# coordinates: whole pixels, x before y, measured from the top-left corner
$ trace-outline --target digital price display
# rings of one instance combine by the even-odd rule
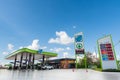
[[[111,44],[109,43],[105,43],[107,44],[100,44],[100,47],[102,56],[102,60],[106,61],[110,60],[114,60],[114,58]]]

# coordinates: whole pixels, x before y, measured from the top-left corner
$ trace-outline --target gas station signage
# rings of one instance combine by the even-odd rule
[[[98,48],[101,62],[102,68],[103,69],[117,69],[116,55],[115,53],[113,44],[111,35],[107,35],[109,36],[106,36],[102,38],[98,39],[97,44],[98,42]]]
[[[81,32],[77,34],[75,34],[75,54],[84,54],[84,50],[83,39],[83,33]]]

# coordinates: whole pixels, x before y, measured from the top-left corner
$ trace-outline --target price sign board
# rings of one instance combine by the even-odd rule
[[[101,61],[102,69],[117,69],[116,56],[114,49],[114,46],[111,45],[113,45],[111,35],[107,35],[109,36],[106,36],[102,38],[99,39],[97,43],[98,43],[98,48],[100,56]]]

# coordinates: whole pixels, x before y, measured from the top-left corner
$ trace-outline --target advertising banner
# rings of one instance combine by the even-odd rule
[[[100,56],[101,61],[102,69],[117,69],[116,56],[114,49],[114,47],[112,41],[111,35],[107,35],[109,36],[106,36],[102,38],[97,41],[98,45],[98,48]]]

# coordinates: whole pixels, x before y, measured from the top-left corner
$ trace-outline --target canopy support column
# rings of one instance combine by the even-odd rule
[[[22,69],[22,63],[23,57],[23,53],[21,53],[20,64],[20,69]]]
[[[42,65],[46,64],[45,63],[45,55],[43,55],[43,60],[42,58],[43,62],[42,60]]]
[[[31,54],[29,54],[29,58],[28,65],[28,69],[31,69]]]
[[[26,68],[27,69],[28,64],[27,66],[28,58],[27,60],[28,54],[27,52],[26,55],[26,60],[25,58],[26,62],[25,60]]]
[[[13,69],[17,68],[16,67],[17,55],[16,53],[14,61],[14,65]]]
[[[32,65],[32,69],[34,69],[34,63],[35,55],[33,53]]]

